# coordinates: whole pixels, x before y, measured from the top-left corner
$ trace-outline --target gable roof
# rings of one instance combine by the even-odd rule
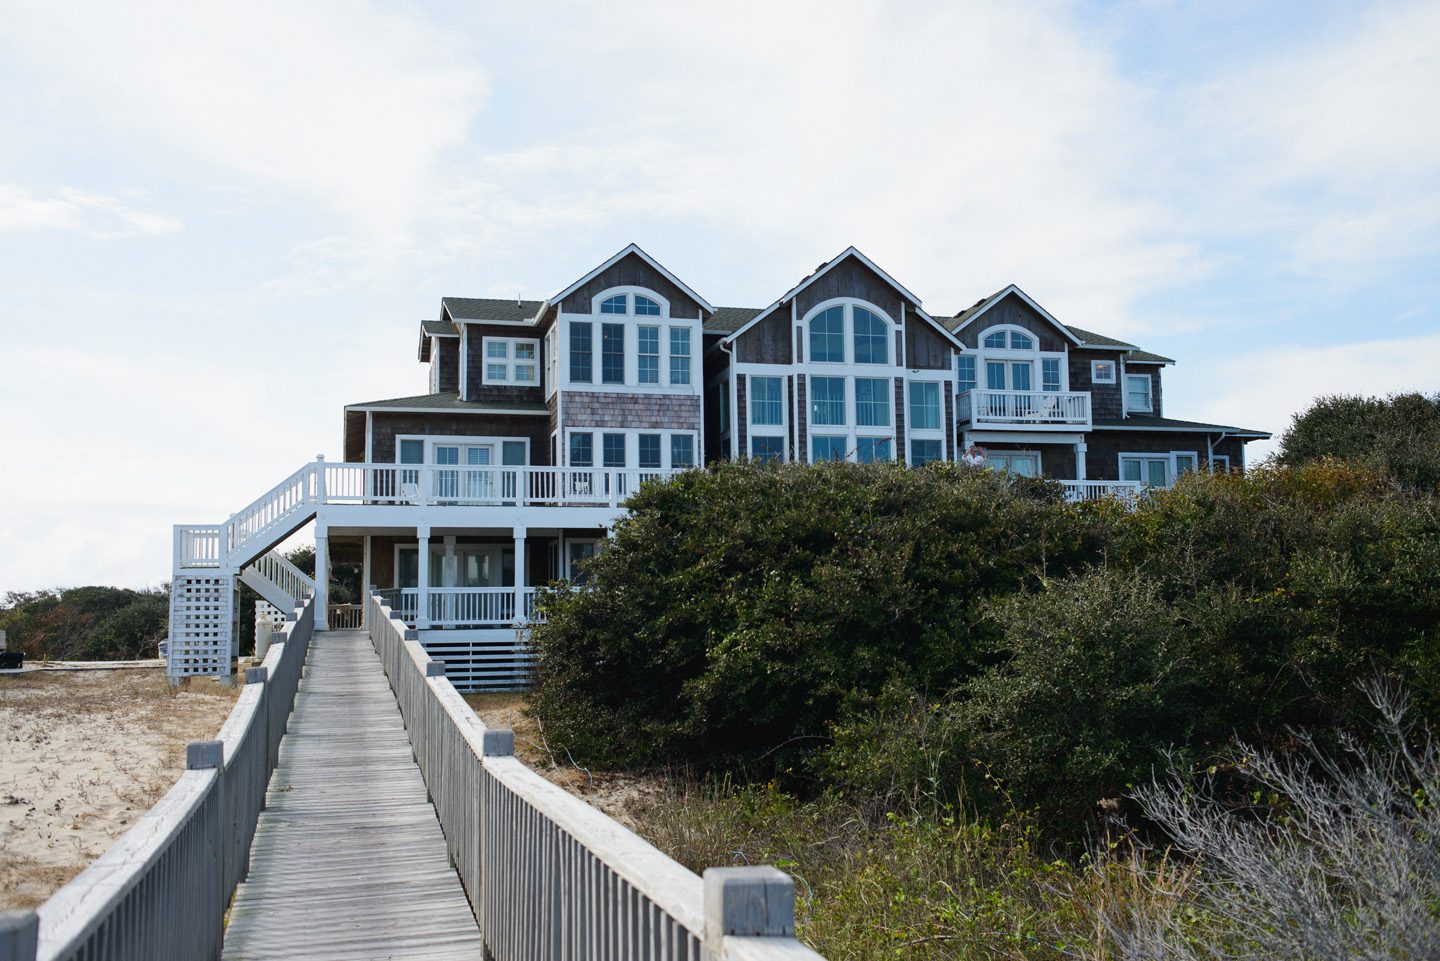
[[[1175,364],[1173,359],[1145,351],[1130,343],[1072,326],[1067,325],[1069,329],[1081,339],[1079,346],[1087,348],[1112,348],[1127,352],[1126,362],[1134,363]]]
[[[716,309],[701,296],[648,254],[635,243],[631,243],[558,293],[548,299],[547,303],[555,303],[565,298],[595,277],[627,256],[633,254],[639,257],[674,284],[698,304],[707,312],[714,313]]]
[[[859,261],[915,305],[915,313],[928,322],[948,341],[957,348],[962,346],[949,329],[923,310],[920,299],[852,245],[808,275],[774,302],[741,324],[725,338],[726,343],[731,343],[746,331],[815,282],[839,264],[852,257]]]
[[[763,310],[761,308],[718,307],[714,313],[705,319],[703,326],[707,332],[729,334],[747,323]]]
[[[494,414],[501,413],[536,415],[548,415],[550,409],[542,402],[520,401],[461,401],[457,391],[378,400],[346,405],[345,411],[396,411]]]
[[[1068,339],[1077,345],[1082,343],[1081,339],[1068,327],[1052,315],[1014,283],[978,302],[956,316],[951,330],[956,333],[972,324],[996,305],[1012,294],[1019,297],[1032,309],[1051,324]]]
[[[447,314],[454,322],[476,322],[493,321],[505,323],[534,322],[545,305],[543,301],[449,297],[442,297],[442,319]]]

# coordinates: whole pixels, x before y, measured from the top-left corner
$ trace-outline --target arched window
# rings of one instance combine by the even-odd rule
[[[600,310],[601,314],[624,314],[628,313],[628,295],[621,294],[608,298],[602,302]]]
[[[809,350],[807,361],[821,363],[841,363],[887,365],[891,363],[892,324],[885,316],[877,311],[852,301],[824,306],[809,316]]]
[[[661,316],[661,311],[660,306],[652,299],[643,295],[636,294],[635,301],[634,314],[644,316]]]
[[[856,363],[881,364],[889,364],[889,343],[888,326],[885,321],[868,309],[856,305],[853,309],[854,339],[854,359]]]
[[[844,307],[837,305],[826,310],[812,319],[810,327],[810,345],[809,360],[816,362],[843,363],[845,359],[844,352]]]
[[[1030,335],[1020,330],[1012,329],[997,329],[986,333],[982,341],[983,347],[987,349],[1036,350],[1036,340]]]

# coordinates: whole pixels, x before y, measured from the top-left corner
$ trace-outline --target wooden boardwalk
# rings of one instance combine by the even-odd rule
[[[445,842],[384,671],[367,635],[361,632],[316,632],[307,665],[254,840],[248,876],[236,891],[225,938],[224,961],[273,959],[359,961],[370,959],[480,959],[481,937],[457,875],[448,862]]]

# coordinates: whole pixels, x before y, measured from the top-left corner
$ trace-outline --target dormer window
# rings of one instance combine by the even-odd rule
[[[844,363],[886,365],[890,364],[891,323],[882,315],[859,304],[835,304],[815,313],[809,320],[809,361],[817,363]]]

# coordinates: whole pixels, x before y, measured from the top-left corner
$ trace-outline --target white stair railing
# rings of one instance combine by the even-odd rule
[[[278,552],[273,550],[257,558],[251,566],[254,570],[274,584],[294,601],[301,601],[307,594],[315,592],[315,581]]]

